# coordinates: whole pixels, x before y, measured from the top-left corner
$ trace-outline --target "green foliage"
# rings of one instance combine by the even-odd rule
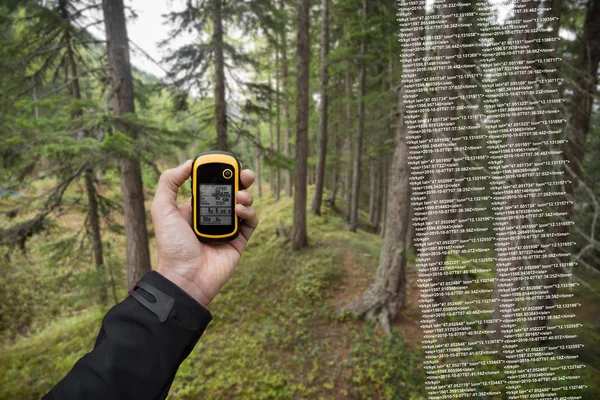
[[[131,158],[135,156],[135,153],[133,148],[134,140],[125,134],[121,132],[116,132],[109,136],[105,137],[101,144],[102,150],[110,153],[114,153],[115,155],[126,158]]]
[[[368,323],[360,335],[355,335],[356,343],[350,351],[350,356],[348,362],[351,368],[353,385],[351,394],[360,398],[397,399],[427,399],[424,389],[425,377],[422,361],[424,355],[409,350],[409,345],[405,341],[403,336],[395,329],[389,337],[375,332],[374,325]]]
[[[97,328],[105,311],[97,308],[92,308],[78,315],[57,320],[38,335],[20,343],[11,346],[9,351],[0,353],[0,398],[23,399],[39,399],[70,370],[75,362],[92,348],[97,334]]]
[[[52,268],[48,268],[41,262],[46,256],[43,250],[27,256],[16,253],[12,253],[9,258],[5,253],[2,257],[0,284],[0,290],[6,298],[0,305],[0,342],[6,342],[19,337],[27,337],[40,331],[48,322],[65,315],[70,315],[79,308],[89,307],[90,295],[97,287],[95,282],[89,282],[82,285],[81,274],[89,273],[78,264],[76,269],[73,264],[62,262]]]

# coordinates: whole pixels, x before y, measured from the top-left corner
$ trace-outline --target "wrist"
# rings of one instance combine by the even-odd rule
[[[211,300],[204,293],[194,282],[168,268],[164,268],[159,265],[155,271],[159,273],[164,277],[176,285],[203,306],[207,307]]]

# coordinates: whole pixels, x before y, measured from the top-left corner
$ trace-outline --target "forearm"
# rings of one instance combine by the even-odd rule
[[[144,283],[173,299],[172,307],[165,314],[162,323],[156,314],[131,295],[110,310],[105,317],[93,351],[87,354],[77,362],[67,376],[46,395],[43,399],[164,399],[180,364],[189,354],[212,318],[207,310],[173,283],[156,272],[148,272],[140,282]],[[144,294],[145,300],[152,300],[155,296],[149,296],[145,290],[137,288],[136,292]]]

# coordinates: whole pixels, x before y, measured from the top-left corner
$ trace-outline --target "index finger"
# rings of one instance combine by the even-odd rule
[[[255,175],[252,171],[248,169],[243,169],[245,170],[242,170],[240,175],[243,189],[246,189],[250,187],[253,183],[255,179]]]

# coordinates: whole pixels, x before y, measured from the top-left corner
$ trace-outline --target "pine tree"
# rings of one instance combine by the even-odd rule
[[[127,265],[128,269],[127,280],[129,287],[141,279],[145,272],[151,269],[145,206],[140,161],[133,156],[119,159],[119,169],[121,177],[121,194],[123,206],[125,224]],[[113,111],[116,116],[120,117],[135,113],[133,86],[131,67],[129,57],[129,46],[123,0],[103,0],[103,8],[106,32],[108,60],[111,76],[113,97],[112,102]],[[116,126],[130,138],[135,140],[137,136],[136,132],[121,122]]]
[[[306,222],[307,188],[308,134],[309,78],[310,52],[309,20],[310,0],[297,0],[298,15],[297,50],[298,61],[297,68],[297,82],[296,86],[297,92],[296,108],[297,112],[296,119],[296,159],[294,205],[293,224],[292,230],[291,245],[292,250],[297,250],[308,245]]]
[[[176,38],[183,32],[193,30],[197,32],[199,39],[194,43],[185,45],[172,51],[164,60],[171,67],[166,78],[184,93],[194,92],[195,96],[205,98],[211,87],[214,101],[213,112],[200,115],[200,132],[214,123],[216,131],[216,139],[215,148],[226,151],[229,147],[229,136],[233,130],[237,133],[244,133],[241,124],[231,124],[231,117],[228,113],[227,94],[228,88],[237,86],[241,92],[246,92],[249,96],[238,104],[242,109],[245,100],[258,96],[263,96],[272,89],[261,85],[256,85],[234,74],[226,75],[226,65],[230,69],[234,68],[245,69],[249,67],[260,69],[259,62],[242,48],[232,43],[227,37],[226,27],[233,24],[242,30],[242,35],[253,35],[260,30],[270,43],[277,43],[276,37],[282,28],[275,5],[266,0],[256,0],[249,2],[240,2],[220,0],[188,1],[183,11],[170,13],[167,17],[167,22],[176,28],[170,33],[170,38]],[[212,34],[209,41],[205,32],[212,25]],[[168,46],[169,39],[161,45]]]
[[[17,180],[34,179],[40,163],[46,178],[54,178],[59,182],[45,199],[39,212],[32,218],[9,228],[2,233],[4,245],[16,242],[24,249],[26,240],[33,235],[41,232],[50,224],[48,220],[53,211],[62,206],[64,192],[82,176],[85,182],[88,210],[85,226],[91,237],[92,253],[98,276],[99,286],[98,290],[100,304],[107,301],[103,250],[99,214],[101,205],[95,185],[94,166],[99,160],[98,140],[89,131],[83,107],[95,107],[82,96],[81,78],[101,79],[92,67],[81,50],[89,50],[89,46],[98,43],[83,26],[81,10],[91,8],[76,1],[61,0],[48,7],[32,2],[25,2],[13,11],[15,16],[22,10],[26,22],[23,26],[22,40],[15,39],[20,50],[14,61],[24,72],[20,87],[7,91],[13,94],[31,91],[32,95],[35,124],[18,134],[32,135],[29,145],[22,157],[30,161]],[[42,100],[54,109],[51,113],[44,112],[38,104]],[[48,130],[43,138],[36,136],[39,130]],[[14,172],[21,167],[16,163],[8,167]],[[20,158],[21,150],[12,148],[12,153]],[[9,129],[3,131],[3,135],[12,134]],[[56,148],[57,143],[63,148]]]
[[[327,153],[328,117],[328,72],[327,59],[329,51],[329,0],[322,0],[321,4],[322,10],[321,54],[320,79],[320,123],[319,132],[318,153],[317,176],[315,188],[315,193],[312,205],[312,212],[317,215],[321,215],[321,206],[325,177],[326,157]]]
[[[351,198],[349,228],[351,232],[356,232],[358,225],[358,215],[359,211],[361,175],[363,137],[365,128],[365,105],[366,83],[366,62],[367,40],[366,36],[367,24],[367,1],[363,0],[362,5],[362,34],[360,49],[360,63],[359,86],[358,128],[354,147],[354,151],[352,175],[352,191]]]

